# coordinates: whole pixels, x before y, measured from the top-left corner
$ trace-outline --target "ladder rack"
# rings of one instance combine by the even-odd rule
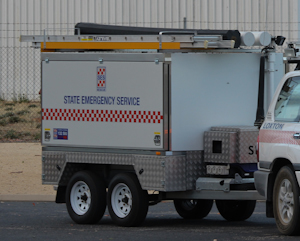
[[[21,42],[32,42],[32,47],[41,49],[41,52],[68,50],[95,50],[134,49],[169,50],[192,49],[229,49],[234,48],[235,42],[234,40],[223,40],[222,35],[198,35],[192,31],[182,32],[168,31],[164,31],[156,35],[44,35],[23,35],[19,38]]]

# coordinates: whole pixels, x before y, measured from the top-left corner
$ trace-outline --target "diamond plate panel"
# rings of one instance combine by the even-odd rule
[[[236,133],[236,141],[235,139],[236,146],[231,145],[229,146],[234,147],[235,157],[235,161],[233,161],[233,160],[229,162],[225,160],[221,163],[234,163],[232,162],[241,163],[256,163],[257,161],[256,156],[254,152],[254,147],[255,147],[259,130],[255,127],[251,126],[234,126],[230,127],[222,126],[220,127],[213,127],[211,128],[211,132],[222,133],[226,132],[227,133]],[[208,138],[207,140],[209,143],[206,143],[206,139],[204,144],[208,146],[206,147],[211,149],[207,149],[205,147],[205,153],[211,154],[212,150],[212,142],[213,139]],[[209,156],[205,156],[205,161],[208,162],[206,158],[212,158]],[[215,152],[214,156],[218,156],[220,154],[216,153]],[[214,135],[212,134],[211,138],[214,138]],[[219,162],[220,163],[220,159],[219,161],[213,161],[215,162]],[[252,150],[248,149],[251,147]]]
[[[134,163],[134,168],[143,189],[147,190],[151,189],[161,191],[165,191],[165,184],[164,186],[165,178],[165,167],[164,169],[165,156],[154,156],[136,155],[135,158]]]
[[[236,132],[253,131],[258,130],[257,127],[251,126],[220,126],[216,127],[211,127],[211,131],[219,131],[232,132]]]
[[[236,163],[236,146],[237,134],[234,132],[209,131],[204,132],[204,160],[205,162],[216,163]],[[213,153],[213,141],[221,141],[222,143],[222,153]]]
[[[165,166],[165,191],[185,191],[186,189],[186,157],[184,156],[168,156],[166,157]]]
[[[134,167],[137,174],[139,180],[143,189],[151,189],[161,191],[186,191],[186,160],[185,156],[155,156],[135,155],[135,163]]]
[[[135,170],[143,189],[152,189],[160,191],[185,191],[187,187],[187,182],[186,177],[187,175],[186,156],[163,156],[143,155],[121,154],[99,153],[75,152],[54,152],[44,151],[42,156],[45,156],[43,169],[45,176],[44,184],[54,184],[67,185],[68,181],[72,176],[73,174],[82,169],[81,164],[105,164],[126,165],[130,165],[134,166]],[[195,175],[202,168],[190,167],[192,169],[188,171],[192,177],[191,180],[193,180]],[[191,155],[190,165],[198,163],[196,161]],[[57,164],[61,168],[60,172],[57,168]]]
[[[242,131],[238,132],[239,145],[238,148],[238,159],[240,163],[257,163],[257,158],[255,152],[255,148],[259,131],[258,129],[254,129],[252,130]],[[249,149],[250,146],[252,146],[252,150]]]
[[[66,161],[66,157],[65,153],[61,152],[44,151],[42,154],[43,159],[42,162],[42,170],[43,176],[42,183],[45,184],[54,184],[52,185],[58,184],[59,179],[61,172],[58,168],[61,168],[62,171]]]
[[[74,163],[80,163],[101,164],[106,164],[125,165],[133,165],[133,155],[129,154],[123,154],[103,153],[98,153],[78,152],[67,152],[66,154],[66,158],[67,162]]]
[[[190,151],[192,152],[187,152],[186,161],[186,174],[187,190],[194,190],[196,187],[196,180],[200,177],[204,177],[206,174],[206,165],[204,161],[204,151]]]

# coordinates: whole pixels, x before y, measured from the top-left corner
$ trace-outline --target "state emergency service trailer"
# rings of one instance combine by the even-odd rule
[[[42,36],[21,36],[21,41],[33,41],[33,46],[41,49],[42,87],[42,184],[58,185],[56,203],[66,203],[71,218],[78,223],[94,223],[100,220],[107,206],[113,221],[120,226],[139,226],[147,215],[148,206],[156,204],[162,200],[174,200],[176,211],[184,218],[203,218],[209,214],[214,199],[221,214],[227,220],[244,220],[251,216],[257,199],[262,198],[254,188],[253,174],[257,165],[255,147],[258,130],[253,124],[255,119],[259,82],[266,83],[266,96],[270,99],[274,88],[283,74],[282,54],[275,52],[274,42],[267,33],[240,33],[236,31],[219,31],[156,29],[157,33],[148,32],[143,28],[131,28],[131,35],[119,34],[119,28],[105,32],[109,26],[99,25],[96,33],[88,34],[88,27],[79,25],[74,36],[50,36],[46,33]],[[249,45],[265,43],[270,46],[262,51]],[[249,46],[244,49],[241,44]]]

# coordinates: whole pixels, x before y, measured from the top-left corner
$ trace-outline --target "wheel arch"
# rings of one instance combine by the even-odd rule
[[[274,218],[273,207],[273,192],[275,181],[275,180],[280,169],[285,166],[289,166],[294,172],[294,170],[293,166],[290,160],[286,158],[276,158],[272,163],[270,167],[270,174],[268,178],[267,194],[266,205],[266,216],[272,218]]]
[[[285,166],[288,166],[294,171],[293,165],[292,165],[291,161],[285,158],[276,158],[272,163],[270,167],[270,174],[268,182],[267,195],[267,199],[268,201],[272,201],[273,193],[273,189],[276,177],[280,169]]]

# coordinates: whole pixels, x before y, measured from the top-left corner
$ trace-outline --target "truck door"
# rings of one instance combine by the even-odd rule
[[[293,163],[300,163],[300,125],[299,121],[300,117],[300,76],[296,76],[294,77],[288,78],[283,86],[281,91],[278,97],[274,113],[275,121],[279,121],[283,123],[287,127],[289,126],[291,130],[286,133],[285,139],[289,140],[288,145],[288,151],[287,155],[292,162]]]

